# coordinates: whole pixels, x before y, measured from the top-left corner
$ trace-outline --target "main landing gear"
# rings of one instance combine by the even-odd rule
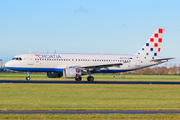
[[[77,74],[75,78],[76,81],[81,81],[82,79],[81,75],[80,77],[79,74]]]
[[[92,82],[94,81],[94,77],[92,76],[88,76],[87,79],[87,81]]]
[[[82,79],[82,77],[78,77],[80,78],[75,78],[76,81],[81,81]]]
[[[92,82],[94,81],[94,77],[92,76],[88,76],[87,79],[87,81]],[[82,80],[82,77],[77,77],[74,79],[78,82]]]
[[[87,77],[87,81],[92,82],[94,81],[94,77],[92,75],[91,77],[91,72],[89,71],[86,73],[90,76]]]
[[[89,77],[88,75],[87,80],[87,81],[92,82],[94,81],[94,77],[92,75],[91,77],[91,72],[88,72]],[[75,80],[77,81],[81,81],[82,79],[82,77],[78,74],[76,74]]]
[[[28,72],[28,76],[26,78],[27,81],[30,81],[30,72]]]

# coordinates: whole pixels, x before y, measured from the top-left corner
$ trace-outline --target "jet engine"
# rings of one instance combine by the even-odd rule
[[[66,68],[63,70],[63,74],[65,78],[80,78],[80,77],[82,74],[82,70],[78,68]]]
[[[47,77],[52,78],[62,77],[63,75],[63,73],[61,72],[47,72]]]

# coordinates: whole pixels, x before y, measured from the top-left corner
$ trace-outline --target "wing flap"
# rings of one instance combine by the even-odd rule
[[[90,71],[97,70],[98,70],[102,68],[108,69],[108,67],[114,67],[112,66],[119,67],[124,64],[121,62],[116,63],[112,62],[113,63],[100,63],[92,64],[78,65],[76,66],[72,66],[70,67],[74,67],[78,68],[76,67],[81,68],[87,70],[92,70]]]

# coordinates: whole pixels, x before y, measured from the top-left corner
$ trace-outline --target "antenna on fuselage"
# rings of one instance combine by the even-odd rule
[[[28,52],[31,53],[31,52],[32,51]]]
[[[53,53],[56,53],[56,49],[55,52]]]
[[[47,54],[49,52],[47,49]]]

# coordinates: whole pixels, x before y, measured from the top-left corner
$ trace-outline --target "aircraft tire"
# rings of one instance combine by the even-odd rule
[[[30,77],[26,77],[26,80],[29,81],[30,81]]]
[[[89,82],[93,82],[94,81],[94,77],[92,76],[88,76],[87,79]]]
[[[78,77],[80,78],[75,78],[76,81],[81,81],[82,79],[82,77]]]

